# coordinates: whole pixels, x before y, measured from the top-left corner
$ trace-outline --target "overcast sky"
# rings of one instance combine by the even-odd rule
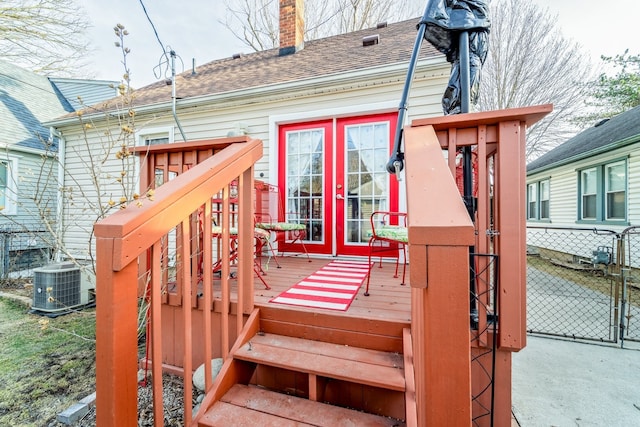
[[[112,27],[118,23],[123,24],[130,31],[126,43],[132,50],[128,60],[134,87],[138,87],[158,81],[154,71],[163,52],[158,42],[138,0],[79,0],[91,18],[93,27],[90,31],[90,36],[95,52],[89,59],[95,79],[120,80],[123,73],[120,51],[113,45],[116,39]],[[196,65],[229,56],[239,52],[248,53],[250,49],[243,46],[219,21],[225,18],[221,0],[143,0],[148,12],[156,27],[160,39],[165,46],[170,46],[182,59],[184,66],[178,62],[177,72],[191,69],[193,57],[196,61]],[[599,0],[531,0],[558,15],[560,27],[564,35],[578,42],[590,52],[596,64],[601,54],[610,55],[621,53],[628,47],[633,54],[640,53],[640,39],[637,34],[640,0],[610,0],[606,2]],[[156,69],[162,79],[166,69]]]

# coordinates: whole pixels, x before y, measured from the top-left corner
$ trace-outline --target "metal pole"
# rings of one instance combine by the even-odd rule
[[[459,33],[459,64],[461,109],[461,113],[469,113],[471,108],[470,95],[470,65],[469,42],[469,33],[466,31]],[[473,198],[473,179],[471,153],[471,147],[466,145],[463,149],[463,191],[464,201],[472,221],[474,219],[475,213]]]
[[[171,79],[172,91],[172,113],[179,130],[182,137],[185,142],[187,141],[186,137],[176,113],[176,83],[175,79],[176,75],[175,66],[175,61],[176,55],[175,51],[171,50],[170,52],[171,64],[171,71],[172,75]]]
[[[399,107],[397,124],[392,155],[386,166],[388,172],[395,175],[399,180],[399,173],[404,169],[404,154],[401,148],[403,133],[403,129],[405,114],[408,108],[407,102],[411,85],[413,78],[421,46],[427,26],[426,20],[430,5],[433,0],[428,1],[422,18],[419,23],[417,36],[414,45],[407,73]]]
[[[471,104],[470,101],[470,64],[469,41],[469,34],[466,30],[459,34],[459,67],[460,85],[461,113],[469,113]],[[473,192],[473,183],[472,154],[470,146],[465,146],[462,151],[463,159],[463,200],[472,222],[475,222],[475,206]],[[470,313],[471,325],[475,327],[478,323],[478,315],[476,294],[475,265],[475,246],[469,247],[469,274],[470,296]]]

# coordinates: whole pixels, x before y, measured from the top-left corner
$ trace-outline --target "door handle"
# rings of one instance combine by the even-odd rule
[[[344,196],[341,194],[337,194],[336,197],[336,199],[340,200],[344,200]]]

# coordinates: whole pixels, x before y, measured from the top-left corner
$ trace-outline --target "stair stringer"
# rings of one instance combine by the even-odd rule
[[[253,336],[257,334],[260,328],[260,310],[256,307],[249,316],[242,330],[226,358],[220,371],[213,382],[211,389],[207,391],[198,411],[198,413],[194,416],[192,426],[197,426],[201,418],[206,414],[207,410],[211,407],[218,401],[236,384],[248,384],[254,372],[255,366],[249,367],[247,363],[234,359],[233,355],[237,349],[247,343]]]
[[[413,347],[411,334],[411,330],[408,328],[403,328],[403,351],[404,363],[405,385],[405,421],[407,427],[417,427],[417,407],[415,387],[415,372],[413,362]]]

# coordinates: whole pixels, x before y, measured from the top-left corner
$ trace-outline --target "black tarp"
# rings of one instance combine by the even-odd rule
[[[424,38],[446,56],[447,60],[452,66],[449,83],[442,100],[444,114],[456,114],[461,112],[460,62],[459,37],[461,33],[466,32],[469,38],[470,101],[473,105],[477,102],[481,69],[487,57],[489,32],[490,25],[488,0],[431,0],[427,6],[423,19],[426,24]]]

